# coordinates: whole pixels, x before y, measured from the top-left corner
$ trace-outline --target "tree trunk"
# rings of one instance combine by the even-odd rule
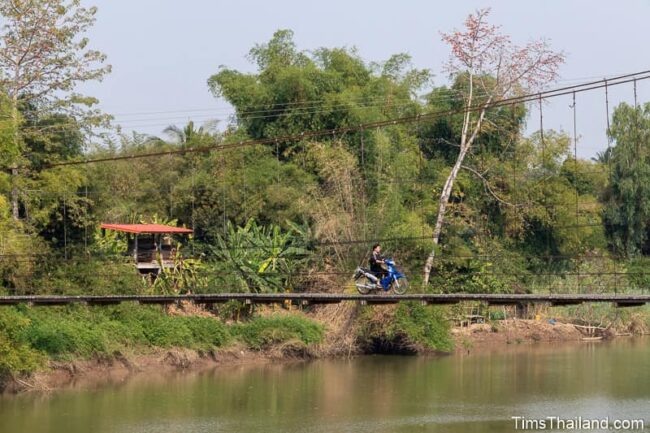
[[[431,269],[435,255],[435,248],[438,245],[447,206],[455,180],[461,167],[462,163],[471,143],[467,141],[467,137],[471,116],[471,109],[473,98],[473,75],[469,74],[469,90],[461,135],[460,151],[455,164],[445,183],[440,197],[437,217],[433,235],[433,241],[434,245],[425,263],[424,272],[424,285],[427,286],[429,282]]]
[[[18,177],[19,172],[18,168],[14,166],[11,170],[11,183],[12,187],[11,194],[11,200],[12,216],[15,222],[19,219],[19,200]],[[18,115],[19,117],[18,108],[18,99],[17,95],[12,95],[12,117],[13,137],[13,142],[14,150],[18,150],[19,146]]]
[[[440,197],[438,212],[433,234],[433,241],[434,245],[425,263],[424,270],[424,286],[428,285],[435,255],[435,249],[438,244],[444,222],[447,205],[456,179],[463,163],[464,159],[481,129],[487,108],[490,104],[493,98],[491,95],[483,105],[476,123],[474,126],[470,137],[468,139],[469,128],[471,121],[471,113],[473,90],[472,78],[470,75],[470,88],[468,102],[462,129],[460,151],[456,161],[446,181]]]
[[[469,146],[465,145],[461,150],[455,164],[452,169],[445,183],[440,197],[439,204],[438,213],[434,229],[433,236],[434,247],[426,260],[424,270],[424,285],[428,285],[432,266],[435,255],[435,248],[438,244],[444,221],[447,205],[456,179],[468,150],[469,150]]]

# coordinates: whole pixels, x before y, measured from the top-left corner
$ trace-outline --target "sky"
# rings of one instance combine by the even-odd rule
[[[481,1],[370,1],[330,0],[326,2],[291,1],[125,0],[82,0],[83,5],[98,5],[97,23],[88,34],[92,48],[105,52],[114,71],[100,83],[85,84],[80,90],[99,99],[101,108],[115,117],[115,122],[125,130],[158,135],[170,124],[183,125],[193,119],[197,124],[215,118],[226,124],[233,109],[225,102],[212,96],[205,82],[222,65],[248,73],[256,70],[245,56],[254,44],[267,42],[277,29],[292,29],[299,50],[313,50],[320,47],[356,47],[364,61],[384,61],[393,54],[405,52],[411,55],[414,67],[430,69],[434,74],[434,85],[447,84],[447,78],[441,70],[449,55],[448,47],[440,40],[440,32],[460,28],[467,15],[478,8],[492,7],[490,22],[499,25],[518,45],[542,37],[550,41],[552,48],[566,52],[566,62],[560,70],[561,77],[553,88],[616,75],[650,69],[650,58],[645,57],[645,47],[650,46],[650,33],[646,29],[650,8],[650,0],[605,1],[557,0],[517,1],[503,0]],[[578,132],[578,158],[588,158],[607,147],[604,91],[596,91],[576,96],[576,128]],[[561,97],[544,104],[544,127],[573,132],[573,116],[570,97]],[[633,102],[632,84],[610,89],[610,111],[618,102]],[[650,101],[650,80],[637,83],[639,102]],[[527,132],[538,129],[538,112],[532,107]]]

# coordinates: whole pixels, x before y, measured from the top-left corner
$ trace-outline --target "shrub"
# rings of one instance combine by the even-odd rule
[[[435,350],[446,352],[452,350],[453,346],[449,333],[449,326],[441,307],[424,306],[416,302],[403,302],[385,314],[370,308],[364,310],[360,316],[359,338],[361,343],[372,350],[387,351],[391,353],[414,352],[422,349]]]
[[[178,347],[206,350],[227,345],[234,336],[254,349],[258,350],[275,343],[294,341],[310,344],[322,341],[323,328],[315,322],[300,316],[276,316],[264,318],[256,318],[251,321],[229,327],[216,318],[189,316],[185,317],[171,316],[158,307],[125,303],[119,306],[96,308],[77,305],[63,307],[33,308],[24,306],[0,308],[0,376],[35,371],[47,358],[68,359],[74,356],[87,358],[101,354],[110,354],[128,347],[136,348],[149,347]]]
[[[399,305],[395,314],[395,318],[388,328],[388,332],[393,334],[402,333],[413,343],[420,344],[428,349],[443,351],[452,351],[453,345],[449,335],[449,325],[440,307],[425,306],[415,302],[406,302]]]
[[[297,340],[307,345],[317,343],[322,341],[324,330],[321,325],[313,321],[303,317],[295,315],[277,315],[269,317],[261,317],[255,318],[245,323],[233,325],[231,331],[234,336],[242,341],[252,348],[258,350],[265,348],[271,345],[292,340]]]
[[[192,335],[196,348],[201,348],[201,349],[224,346],[226,344],[230,341],[230,334],[227,327],[222,322],[215,318],[205,317],[184,317],[183,321],[185,325],[189,330]]]
[[[30,321],[19,313],[16,309],[9,307],[0,309],[0,376],[16,373],[29,373],[41,366],[43,359],[37,351],[32,349],[21,337],[23,330],[29,326]]]
[[[32,320],[31,326],[25,329],[23,338],[35,349],[52,355],[75,354],[85,357],[106,352],[106,336],[95,326],[90,326],[84,321],[66,314],[60,315],[44,314],[37,320]]]

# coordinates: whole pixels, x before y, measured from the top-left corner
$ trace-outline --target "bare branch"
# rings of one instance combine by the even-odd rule
[[[460,167],[472,173],[478,177],[482,181],[486,191],[490,193],[496,200],[505,205],[512,207],[521,207],[521,205],[514,204],[507,201],[498,196],[493,190],[490,185],[488,180],[482,175],[477,171],[470,167],[463,165]]]
[[[463,117],[460,148],[457,159],[444,185],[439,200],[438,212],[433,234],[433,244],[438,244],[448,201],[460,167],[471,171],[482,179],[488,192],[500,202],[514,207],[496,195],[482,175],[478,171],[462,165],[465,157],[483,128],[487,111],[493,103],[523,90],[535,90],[556,79],[559,66],[564,60],[564,54],[553,52],[545,40],[534,41],[522,47],[515,46],[507,35],[501,34],[499,26],[491,25],[486,22],[491,9],[482,9],[468,16],[464,24],[464,29],[441,34],[443,41],[449,44],[452,53],[446,67],[452,78],[468,77],[468,87],[464,105],[466,110]],[[480,111],[477,120],[473,122],[470,110],[478,105],[475,101],[475,85],[485,94],[486,102],[479,103]],[[424,272],[424,283],[427,284],[432,266],[435,249],[433,249],[426,261]]]

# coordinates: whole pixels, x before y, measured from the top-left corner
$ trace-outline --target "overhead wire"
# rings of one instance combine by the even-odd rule
[[[549,91],[554,93],[544,95],[541,93],[534,94],[535,98],[539,98],[540,104],[543,98],[554,97],[569,94],[573,95],[574,123],[574,151],[576,163],[576,175],[577,173],[577,138],[575,124],[575,96],[576,92],[591,90],[598,88],[604,87],[607,93],[609,86],[621,84],[632,81],[634,82],[635,92],[635,108],[637,104],[636,99],[636,81],[649,78],[650,76],[644,77],[639,77],[635,76],[633,79],[612,83],[604,79],[604,86],[597,85],[598,82],[590,83],[591,87],[587,89],[572,90],[572,92],[562,93],[571,87]],[[334,136],[338,133],[343,133],[354,131],[359,131],[363,132],[364,128],[388,126],[400,123],[409,123],[416,120],[418,123],[425,118],[436,113],[419,115],[414,118],[409,117],[370,123],[362,125],[359,129],[347,127],[328,130]],[[367,239],[362,240],[340,241],[327,243],[323,241],[320,246],[349,244],[362,242],[367,243]],[[511,98],[502,101],[507,101],[511,104],[523,103],[521,101],[529,102],[535,99],[525,99],[531,97],[531,95],[526,95],[516,98]],[[59,165],[88,164],[102,161],[95,160],[85,160],[61,164],[50,164],[51,168]],[[602,223],[594,224],[581,224],[576,220],[576,225],[564,227],[565,228],[589,227],[602,226]],[[243,143],[237,143],[238,146],[260,144],[268,144],[268,140],[257,140],[260,142],[255,144],[253,139]],[[384,242],[395,241],[399,241],[411,239],[417,239],[417,237],[402,237],[385,239]],[[278,140],[288,140],[298,137],[297,135],[274,138],[277,147]],[[494,104],[487,108],[493,108],[499,106],[505,106],[505,104]],[[188,153],[186,148],[175,153],[183,154]],[[578,203],[576,198],[576,217],[578,219]],[[308,132],[308,134],[320,133],[324,130]],[[153,156],[153,154],[137,155],[138,157],[145,156]],[[122,159],[133,159],[132,154]],[[559,226],[555,226],[554,229],[562,229],[563,227]],[[423,239],[429,239],[431,236],[422,236]],[[162,155],[169,155],[169,152],[163,152]],[[540,126],[542,116],[540,107]],[[439,257],[446,260],[449,256]],[[456,114],[462,113],[464,111],[457,111]],[[603,272],[594,274],[602,275]],[[299,137],[305,137],[304,133]],[[619,276],[622,273],[614,273]],[[66,257],[67,255],[67,246],[66,248]],[[579,275],[586,275],[582,273]]]
[[[287,106],[298,105],[305,105],[301,102],[297,101],[284,103],[271,103],[275,108],[260,109],[252,110],[230,110],[229,114],[229,118],[235,117],[240,121],[249,120],[257,118],[270,117],[276,116],[273,113],[285,111]],[[427,97],[427,103],[450,101],[458,99],[453,93],[462,94],[463,90],[449,88],[445,88],[444,95],[437,95],[434,97]],[[336,104],[329,106],[327,110],[321,111],[330,113],[344,110],[332,110],[333,107],[340,106],[345,106],[346,108],[365,108],[358,104],[354,107],[349,107],[349,103],[354,103],[354,99],[341,104]],[[56,129],[58,128],[63,129],[67,125],[60,123],[53,125],[35,126],[31,126],[37,130]],[[162,112],[148,112],[154,114],[159,113],[170,113],[181,112],[207,111],[211,109],[199,109],[195,110],[182,110]],[[155,123],[157,124],[137,125],[131,127],[138,127],[169,126],[169,123]],[[114,119],[121,127],[130,127],[125,123],[137,120],[131,119],[126,119],[122,121]],[[406,105],[410,105],[417,102],[417,98],[413,99],[400,98],[391,101],[410,101]],[[390,101],[386,97],[366,98],[361,97],[363,101],[381,100]],[[191,120],[186,116],[177,116],[168,120],[181,119],[186,119]],[[207,120],[228,120],[228,118],[224,119],[214,119],[214,116],[206,115]],[[302,113],[291,112],[281,114],[288,116],[298,115]],[[558,82],[574,82],[581,79],[573,79],[571,80],[558,80]],[[76,122],[70,122],[69,127],[77,127],[80,125]],[[306,100],[307,109],[313,110],[312,104]],[[268,115],[262,116],[251,116],[256,113],[265,113]],[[150,117],[146,119],[141,119],[138,121],[158,120]],[[315,101],[314,103],[328,102],[324,99]],[[371,102],[368,108],[373,108]],[[146,112],[140,112],[144,115],[148,113]],[[23,127],[23,129],[28,129],[31,127]],[[382,107],[383,103],[377,105]],[[309,114],[308,111],[303,114]]]
[[[169,114],[180,113],[184,114],[198,112],[211,112],[218,111],[231,113],[235,111],[231,105],[216,107],[193,107],[176,110],[136,111],[137,112],[118,112],[113,114],[113,116],[131,116]],[[270,109],[266,105],[271,105],[276,109],[287,109],[285,107],[322,105],[323,103],[331,101],[322,97],[321,99],[308,99],[300,101],[290,101],[282,102],[274,101],[262,104],[249,110],[243,110],[238,113],[245,114],[266,112]],[[585,80],[606,79],[634,74],[630,72],[620,72],[569,78],[560,79],[555,81],[557,83],[563,83],[584,82]],[[450,87],[444,87],[444,92],[450,94],[463,94],[463,90]],[[384,96],[368,97],[360,96],[350,101],[363,100],[376,100],[384,98]],[[478,89],[481,93],[484,89]]]
[[[568,86],[551,90],[507,98],[492,103],[485,107],[481,105],[467,109],[457,110],[449,110],[413,115],[361,124],[357,126],[349,126],[336,128],[307,131],[297,134],[289,134],[268,138],[238,141],[230,143],[222,143],[156,152],[88,159],[64,161],[42,165],[41,169],[123,160],[163,156],[167,155],[217,151],[258,145],[271,144],[276,141],[285,142],[296,142],[311,138],[321,137],[335,134],[339,135],[344,133],[360,131],[364,129],[385,127],[395,125],[412,123],[424,120],[431,120],[452,115],[520,104],[533,101],[541,97],[545,99],[598,89],[607,86],[609,87],[650,78],[650,71],[644,71],[637,73],[613,78],[609,80],[600,80],[573,86]],[[12,167],[6,166],[5,170],[14,168],[23,169],[30,167]]]
[[[297,242],[290,246],[305,248],[313,248],[375,243],[385,243],[411,241],[426,240],[430,240],[432,235],[423,235],[419,236],[408,236],[378,237],[359,239],[354,239],[331,241],[319,241]],[[578,224],[560,225],[552,226],[553,230],[563,230],[561,229],[571,230],[579,228],[602,227],[604,223],[588,223]],[[263,250],[273,248],[267,245],[242,245],[230,246],[226,248],[220,248],[219,250],[229,251],[244,250]],[[19,257],[60,257],[55,254],[39,253],[8,253],[6,254],[0,254],[0,258]],[[529,257],[550,257],[546,256],[535,255]],[[595,255],[586,255],[583,257],[595,257]],[[458,256],[442,256],[448,257],[461,258]],[[114,259],[114,254],[107,257]],[[452,222],[447,222],[447,224],[452,224]],[[576,256],[566,256],[570,258]],[[605,256],[610,258],[613,256]]]

